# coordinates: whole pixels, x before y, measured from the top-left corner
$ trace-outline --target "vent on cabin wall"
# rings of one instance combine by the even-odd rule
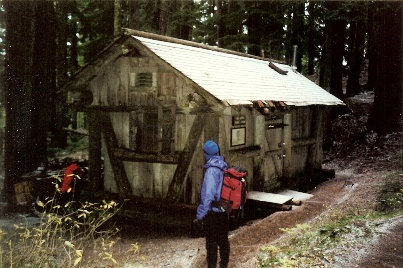
[[[155,72],[146,72],[142,72],[130,73],[130,90],[132,91],[136,91],[151,90],[155,88],[157,84],[157,73]]]
[[[138,87],[152,87],[153,83],[153,77],[152,73],[148,72],[142,72],[136,74],[135,82],[135,86]]]

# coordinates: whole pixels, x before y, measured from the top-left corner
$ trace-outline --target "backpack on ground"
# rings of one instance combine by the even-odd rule
[[[240,167],[231,167],[224,171],[224,175],[222,187],[221,192],[221,196],[220,201],[216,202],[216,206],[224,212],[231,213],[233,210],[238,211],[242,210],[247,198],[247,184],[246,180],[247,172],[246,170]]]

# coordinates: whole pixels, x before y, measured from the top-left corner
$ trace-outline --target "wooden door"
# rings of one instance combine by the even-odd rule
[[[284,150],[283,129],[284,131],[283,116],[278,118],[266,118],[265,123],[265,143],[264,147],[265,151],[264,158],[264,176],[265,180],[264,185],[264,191],[271,191],[279,187],[283,176],[283,168],[285,153],[284,155]]]

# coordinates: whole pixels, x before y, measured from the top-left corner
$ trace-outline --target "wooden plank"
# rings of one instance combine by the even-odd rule
[[[140,162],[157,163],[178,164],[179,154],[170,154],[148,153],[139,153],[135,151],[123,148],[113,148],[113,154],[118,160],[125,161]]]
[[[273,203],[275,204],[282,205],[292,200],[292,197],[284,195],[271,193],[262,192],[254,191],[250,191],[249,190],[247,199],[263,202]]]
[[[227,162],[230,163],[237,161],[243,160],[248,158],[255,157],[259,156],[260,154],[261,147],[259,146],[251,146],[249,147],[242,148],[240,149],[232,150],[228,151],[228,154],[226,158]]]
[[[127,175],[122,162],[115,157],[113,153],[113,149],[118,147],[118,142],[110,119],[109,114],[105,113],[102,116],[103,134],[104,134],[107,151],[110,161],[111,167],[112,167],[116,182],[119,192],[127,194],[131,194],[132,192],[131,186],[128,180]]]
[[[258,99],[257,104],[259,108],[264,108],[265,106],[261,100],[259,100]]]
[[[314,196],[311,194],[301,192],[288,189],[284,189],[275,193],[278,194],[292,197],[293,199],[293,201],[304,201],[309,199]]]
[[[312,145],[316,143],[316,138],[300,138],[298,139],[293,139],[292,142],[292,147],[297,147],[308,146]]]
[[[285,126],[283,129],[283,136],[284,148],[283,146],[285,157],[283,160],[283,176],[288,179],[291,178],[291,171],[292,165],[291,167],[292,151],[292,131],[291,127],[292,119],[292,115],[289,113],[284,115],[283,124],[284,122]]]
[[[184,148],[179,157],[179,161],[172,180],[169,186],[167,195],[166,199],[169,201],[177,201],[186,181],[187,174],[189,171],[194,153],[202,132],[205,125],[206,114],[198,114],[195,119],[189,132],[187,141]]]
[[[312,116],[314,119],[314,126],[312,127],[311,134],[312,138],[316,140],[315,141],[314,145],[310,149],[308,157],[308,163],[312,165],[314,169],[320,169],[321,167],[323,155],[322,145],[323,143],[323,111],[319,108],[321,107],[315,107],[314,113],[316,113]]]
[[[89,162],[88,160],[89,168],[89,172],[88,176],[89,182],[89,191],[92,193],[103,191],[104,184],[103,179],[101,172],[101,165],[102,167],[101,158],[102,155],[101,150],[102,147],[101,142],[101,126],[98,112],[93,110],[87,113],[88,126],[89,130]]]

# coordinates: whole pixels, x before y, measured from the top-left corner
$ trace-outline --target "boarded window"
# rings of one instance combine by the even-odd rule
[[[142,72],[136,74],[135,82],[135,86],[138,87],[152,87],[153,85],[153,74],[150,72]]]
[[[141,148],[143,152],[154,152],[158,151],[158,146],[159,142],[158,137],[158,114],[156,113],[144,113],[143,116],[143,126],[142,141]]]

